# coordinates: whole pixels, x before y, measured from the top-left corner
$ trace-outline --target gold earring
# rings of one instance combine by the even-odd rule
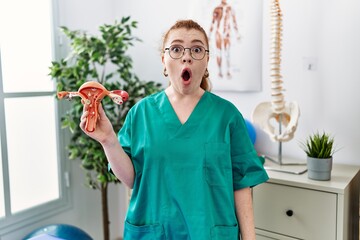
[[[207,78],[209,77],[209,73],[207,67],[206,70],[204,74],[204,77]]]
[[[166,68],[164,68],[163,73],[164,76],[167,77],[168,77],[168,75],[166,71]]]

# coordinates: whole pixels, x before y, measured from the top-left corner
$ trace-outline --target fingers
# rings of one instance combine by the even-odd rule
[[[79,125],[81,129],[85,132],[86,131],[85,129],[87,118],[88,114],[89,116],[89,111],[88,113],[87,108],[85,104],[83,108],[83,113],[80,118],[80,123]]]
[[[101,119],[105,119],[106,115],[101,103],[100,102],[98,109],[99,118]]]
[[[83,113],[80,118],[80,123],[79,125],[82,130],[87,133],[86,128],[86,122],[89,115],[90,114],[88,110],[88,106],[86,105],[84,105],[83,109]],[[101,102],[98,107],[98,120],[106,120],[107,118],[106,114],[101,104]]]

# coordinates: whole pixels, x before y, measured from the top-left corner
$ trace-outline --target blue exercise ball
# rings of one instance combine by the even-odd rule
[[[32,238],[36,239],[36,236],[39,236],[45,234],[49,235],[53,237],[57,237],[61,239],[68,240],[93,240],[88,234],[79,228],[76,227],[71,225],[63,224],[52,224],[54,225],[50,225],[44,226],[35,230],[26,236],[23,240],[33,239]]]
[[[249,120],[245,119],[244,118],[246,126],[248,133],[248,134],[250,138],[252,143],[255,144],[256,140],[256,132],[255,128],[251,122]]]

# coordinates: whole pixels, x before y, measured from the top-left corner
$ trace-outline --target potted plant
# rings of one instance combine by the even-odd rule
[[[302,147],[307,155],[308,178],[316,180],[331,180],[331,174],[333,159],[333,154],[335,153],[334,146],[334,138],[330,136],[330,134],[324,132],[321,134],[318,132],[311,135],[309,135],[305,142],[306,143],[302,143]]]
[[[122,127],[126,115],[131,107],[139,100],[148,95],[161,90],[161,84],[150,81],[140,81],[138,77],[133,73],[132,67],[132,58],[125,53],[128,49],[136,41],[140,40],[132,35],[132,29],[137,28],[137,21],[130,21],[130,17],[123,17],[120,22],[116,22],[113,24],[105,24],[99,27],[100,32],[99,36],[89,35],[85,32],[79,31],[72,31],[65,27],[61,27],[62,31],[69,40],[71,49],[70,54],[66,58],[51,63],[49,75],[56,80],[57,86],[57,91],[77,91],[81,85],[87,81],[96,81],[102,84],[106,89],[111,90],[122,89],[129,93],[129,99],[121,105],[113,104],[109,98],[104,98],[102,102],[104,109],[116,132]],[[72,102],[72,106],[61,119],[63,128],[69,128],[72,134],[68,148],[70,159],[80,159],[82,168],[86,171],[88,187],[95,190],[100,190],[102,201],[103,227],[104,240],[109,240],[109,228],[108,201],[107,191],[109,183],[119,183],[118,179],[108,171],[106,157],[100,144],[87,136],[82,131],[79,126],[80,119],[83,109],[80,98],[75,98]]]

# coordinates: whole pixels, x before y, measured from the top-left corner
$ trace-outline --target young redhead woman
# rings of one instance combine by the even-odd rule
[[[84,111],[80,125],[88,135],[101,143],[114,173],[121,181],[133,190],[125,222],[124,240],[161,240],[165,239],[184,240],[238,240],[240,233],[243,240],[255,240],[255,234],[251,193],[251,187],[266,181],[268,177],[249,138],[243,117],[234,105],[210,92],[209,75],[207,69],[209,58],[209,46],[207,37],[203,28],[192,20],[183,20],[176,23],[164,34],[161,57],[164,68],[164,75],[169,78],[170,84],[165,90],[142,99],[129,112],[122,128],[116,136],[102,108],[98,108],[100,116],[96,130],[90,134],[84,129],[85,119],[88,113]]]

